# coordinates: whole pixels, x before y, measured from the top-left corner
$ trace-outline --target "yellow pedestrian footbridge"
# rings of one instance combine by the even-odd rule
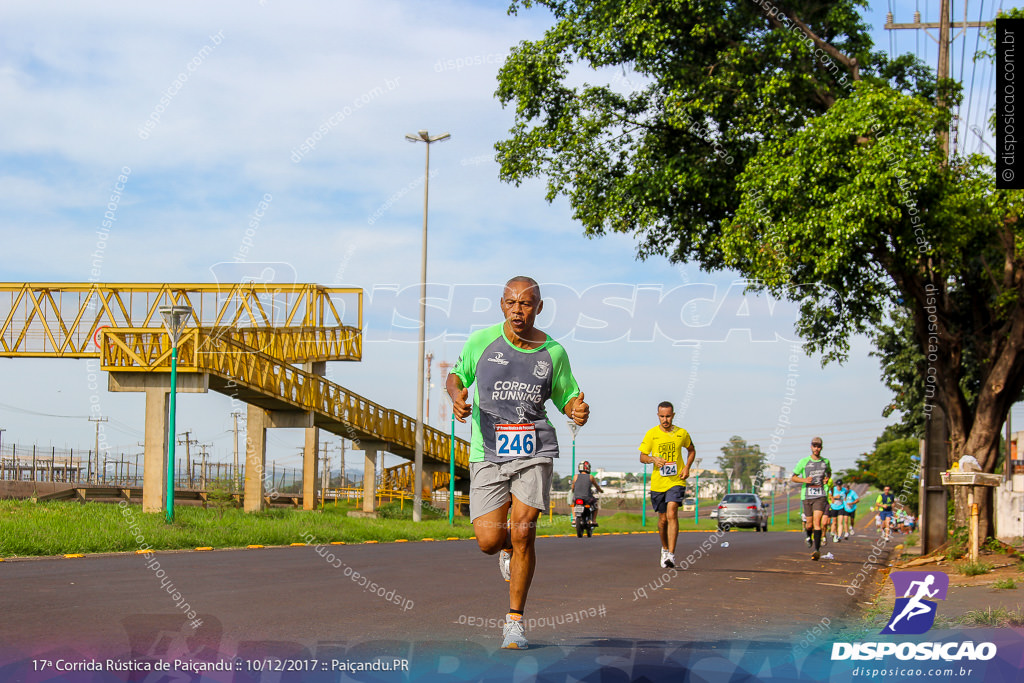
[[[362,360],[362,290],[315,285],[246,282],[225,284],[0,283],[0,357],[98,358],[101,369],[109,373],[109,390],[147,393],[143,504],[146,511],[162,509],[166,478],[167,438],[166,407],[171,365],[171,340],[158,310],[167,305],[188,306],[193,310],[192,326],[186,326],[179,338],[177,355],[178,391],[188,392],[218,391],[248,404],[245,509],[259,509],[264,500],[265,429],[276,427],[300,427],[307,430],[303,472],[305,507],[312,508],[316,503],[317,429],[322,429],[349,439],[366,453],[366,486],[373,488],[377,452],[385,451],[411,460],[415,451],[415,419],[378,404],[324,378],[326,362]],[[442,471],[447,473],[453,451],[457,478],[468,478],[469,444],[440,431],[424,427],[424,488],[430,490]],[[412,477],[404,476],[402,484],[413,485]],[[373,501],[372,490],[363,500]]]

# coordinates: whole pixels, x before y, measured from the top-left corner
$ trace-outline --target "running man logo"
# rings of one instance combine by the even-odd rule
[[[933,626],[937,610],[937,603],[932,600],[945,600],[949,585],[949,576],[943,572],[916,571],[892,572],[890,576],[893,582],[897,597],[891,619],[880,634],[899,634],[908,635],[925,633]]]

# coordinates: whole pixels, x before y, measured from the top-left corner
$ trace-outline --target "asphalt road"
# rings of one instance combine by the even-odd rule
[[[100,658],[212,660],[237,657],[247,662],[265,657],[335,659],[373,654],[410,658],[434,673],[449,668],[465,674],[468,667],[510,654],[500,651],[500,623],[507,605],[507,584],[500,578],[494,557],[482,555],[472,540],[319,547],[296,547],[202,552],[161,552],[149,559],[135,554],[7,561],[0,566],[0,680],[47,680],[27,673],[31,660]],[[710,532],[680,533],[676,555],[681,561],[694,552],[693,564],[674,575],[658,568],[659,543],[653,534],[538,538],[538,566],[528,605],[531,666],[568,666],[574,658],[633,658],[655,651],[659,662],[681,648],[690,653],[762,646],[793,647],[825,622],[831,632],[854,614],[861,591],[848,594],[847,588],[863,568],[873,574],[884,560],[868,561],[874,534],[827,547],[836,559],[813,562],[800,533],[735,531],[719,536]],[[195,627],[184,615],[190,607],[202,624]]]

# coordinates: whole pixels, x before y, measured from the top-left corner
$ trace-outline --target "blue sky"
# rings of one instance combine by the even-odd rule
[[[540,180],[515,187],[498,182],[492,146],[507,133],[513,117],[493,99],[497,67],[512,44],[540,36],[551,19],[543,10],[506,15],[506,2],[294,2],[266,1],[213,3],[7,2],[0,30],[0,92],[5,124],[0,129],[0,228],[5,238],[1,280],[86,282],[94,265],[97,235],[120,174],[126,176],[101,257],[102,282],[212,282],[232,268],[258,273],[269,264],[298,281],[364,287],[368,328],[362,363],[332,363],[331,378],[379,403],[415,415],[416,344],[386,303],[395,295],[407,306],[419,277],[424,148],[403,139],[421,128],[453,137],[431,148],[429,275],[433,299],[428,329],[435,361],[455,361],[467,325],[487,323],[489,312],[442,308],[490,295],[497,283],[523,272],[550,286],[546,325],[564,330],[572,306],[592,307],[599,294],[615,297],[633,316],[607,306],[599,311],[626,335],[579,331],[564,340],[594,416],[577,438],[577,454],[608,470],[639,470],[635,449],[644,431],[656,423],[656,403],[667,399],[677,403],[677,423],[690,430],[706,467],[733,433],[767,448],[785,402],[787,379],[796,383],[785,433],[773,462],[791,469],[814,434],[824,436],[827,455],[843,468],[870,447],[886,422],[880,415],[889,398],[866,340],[855,339],[848,364],[821,369],[819,359],[799,355],[796,377],[791,377],[790,341],[751,341],[787,335],[793,309],[737,299],[737,277],[653,259],[638,263],[632,239],[620,236],[586,240],[564,201],[547,204]],[[89,447],[93,438],[84,361],[0,360],[0,422],[4,443]],[[231,460],[230,402],[219,394],[181,396],[177,430],[191,429],[217,460]],[[100,393],[113,453],[139,453],[144,409],[142,395]],[[267,462],[296,467],[302,433],[277,429],[271,435]],[[672,338],[646,332],[671,313],[711,329],[680,329]],[[933,63],[936,49],[923,37],[904,32],[894,38],[897,52],[918,50]],[[652,290],[679,302],[708,299],[679,308],[641,304]],[[879,47],[888,49],[890,37],[882,28],[886,6],[870,13]],[[430,423],[437,425],[442,382],[435,364]],[[250,228],[246,266],[227,267]],[[977,72],[975,120],[990,70]],[[897,2],[896,21],[911,21],[913,6]],[[951,60],[958,74],[961,61],[956,47]],[[981,144],[966,131],[970,151]],[[556,417],[566,447],[569,432]]]

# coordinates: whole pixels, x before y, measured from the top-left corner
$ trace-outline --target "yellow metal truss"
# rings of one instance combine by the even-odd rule
[[[413,491],[414,469],[413,463],[404,463],[393,467],[385,468],[382,472],[381,488],[392,490]],[[449,472],[433,472],[432,490],[448,489],[449,485]]]
[[[66,283],[0,283],[0,357],[101,357],[101,367],[106,371],[161,372],[170,371],[170,342],[158,310],[164,305],[189,305],[194,317],[183,330],[178,344],[178,372],[207,373],[222,380],[210,387],[226,394],[243,386],[252,402],[268,407],[313,411],[318,427],[343,436],[387,442],[390,452],[410,457],[415,445],[415,419],[376,404],[322,377],[296,368],[291,363],[362,359],[362,289],[314,285],[247,282],[222,284]],[[424,457],[449,464],[450,436],[427,426],[424,436]],[[456,438],[454,459],[460,476],[468,476],[469,443]],[[343,324],[342,315],[357,319],[354,326]]]
[[[246,283],[159,284],[124,283],[112,284],[86,283],[0,283],[0,357],[95,357],[100,355],[97,345],[100,330],[107,328],[162,328],[161,305],[188,305],[193,309],[193,325],[221,330],[220,334],[235,337],[282,360],[297,362],[320,360],[361,360],[362,290],[357,288],[333,288],[312,284]],[[356,318],[354,326],[346,326],[341,316]]]

